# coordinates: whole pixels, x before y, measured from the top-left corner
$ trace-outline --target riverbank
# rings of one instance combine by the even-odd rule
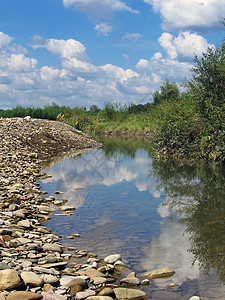
[[[0,164],[1,168],[0,181],[0,248],[1,252],[0,273],[0,300],[24,299],[57,299],[61,300],[72,299],[80,300],[85,299],[100,299],[104,300],[121,299],[143,299],[147,297],[146,293],[139,289],[140,284],[149,284],[148,278],[141,282],[134,274],[120,280],[121,270],[125,268],[120,255],[108,255],[103,259],[98,258],[96,254],[91,253],[70,247],[66,249],[59,242],[59,237],[40,224],[49,220],[51,214],[56,211],[55,206],[62,210],[62,215],[70,215],[75,207],[59,207],[63,203],[58,203],[53,195],[44,198],[37,180],[49,176],[41,171],[43,164],[60,155],[64,155],[70,151],[100,147],[101,144],[82,134],[68,125],[59,122],[27,118],[0,119]],[[85,263],[80,264],[78,259],[82,257],[88,257]]]

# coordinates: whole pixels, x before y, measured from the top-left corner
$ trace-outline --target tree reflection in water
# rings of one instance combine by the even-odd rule
[[[163,204],[171,209],[180,223],[184,224],[187,228],[186,230],[190,235],[191,248],[189,250],[193,255],[193,264],[198,261],[201,268],[208,274],[211,268],[215,268],[221,281],[225,282],[225,171],[221,168],[215,168],[209,165],[202,165],[198,166],[194,165],[179,165],[174,161],[163,161],[155,159],[151,148],[145,140],[112,138],[110,139],[102,140],[106,157],[111,157],[123,153],[127,154],[132,158],[138,148],[142,148],[148,151],[149,155],[152,159],[152,176],[158,178],[159,188],[163,187],[167,198],[167,202]]]
[[[175,212],[179,221],[187,226],[186,230],[190,235],[191,248],[188,250],[194,254],[193,264],[198,260],[201,268],[208,274],[211,268],[215,268],[221,281],[225,282],[225,172],[221,169],[216,169],[211,166],[187,166],[189,165],[178,166],[175,162],[171,161],[161,162],[153,160],[153,175],[159,179],[159,184],[164,186],[165,193],[168,195],[165,205]]]

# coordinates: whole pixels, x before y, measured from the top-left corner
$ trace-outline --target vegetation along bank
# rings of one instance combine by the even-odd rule
[[[117,103],[105,103],[104,109],[100,109],[95,105],[91,106],[89,112],[84,108],[71,108],[54,104],[41,108],[23,107],[19,106],[15,108],[7,110],[0,110],[0,117],[24,117],[28,115],[32,117],[56,120],[69,124],[82,131],[96,136],[105,133],[111,135],[117,133],[120,135],[130,135],[134,133],[137,135],[147,136],[152,144],[155,154],[162,156],[171,156],[178,159],[188,161],[198,160],[202,159],[221,164],[225,162],[225,43],[223,42],[221,46],[215,49],[210,47],[207,52],[203,54],[202,58],[195,57],[195,66],[192,71],[193,75],[190,81],[184,83],[185,92],[180,92],[176,83],[171,82],[167,80],[161,85],[160,90],[155,92],[153,96],[153,103],[134,105],[121,105]]]

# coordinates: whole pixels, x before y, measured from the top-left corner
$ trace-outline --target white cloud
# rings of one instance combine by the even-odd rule
[[[139,74],[130,69],[124,70],[124,69],[111,64],[108,64],[101,67],[100,67],[106,74],[109,79],[110,77],[119,80],[120,82],[124,82],[128,80],[133,77],[139,77]]]
[[[71,39],[66,40],[48,39],[35,35],[32,46],[34,49],[43,48],[51,53],[59,56],[61,63],[61,67],[57,67],[49,65],[45,65],[39,68],[39,62],[35,59],[28,56],[21,47],[21,54],[16,44],[12,49],[11,44],[5,45],[4,50],[0,51],[0,99],[4,99],[4,108],[6,102],[9,106],[22,105],[43,105],[50,104],[53,100],[60,105],[79,106],[90,106],[95,103],[101,108],[106,101],[114,102],[117,101],[123,103],[144,103],[151,100],[151,95],[167,77],[177,82],[182,81],[190,75],[191,64],[187,62],[179,62],[179,54],[176,58],[165,57],[159,52],[155,53],[150,59],[140,59],[136,65],[136,69],[127,69],[111,64],[107,64],[98,66],[92,63],[86,54],[86,49],[84,45],[78,41]],[[183,54],[184,50],[178,50],[182,41],[188,40],[189,35],[176,38],[171,37],[170,42],[175,47],[176,51]],[[8,42],[11,38],[7,38]]]
[[[9,44],[14,39],[8,35],[3,33],[4,32],[0,32],[0,48],[4,46]]]
[[[180,31],[177,37],[174,37],[172,34],[168,33],[163,33],[158,40],[161,46],[164,48],[171,59],[174,59],[180,56],[184,58],[189,58],[193,59],[193,58],[195,54],[199,57],[201,56],[203,52],[206,52],[208,47],[214,47],[214,45],[213,44],[209,44],[206,39],[196,33],[191,33],[188,31],[182,32],[184,31]]]
[[[141,59],[136,65],[136,68],[139,73],[143,76],[150,77],[153,81],[152,85],[154,83],[156,84],[156,88],[158,88],[158,85],[162,83],[167,78],[169,78],[174,81],[178,82],[182,81],[186,78],[190,78],[190,71],[193,66],[191,63],[187,62],[181,62],[175,59],[167,58],[163,58],[162,54],[158,52],[149,60],[145,60]]]
[[[73,6],[80,11],[84,12],[95,24],[106,23],[107,23],[112,19],[113,13],[118,12],[128,12],[136,14],[139,12],[137,11],[132,9],[131,7],[127,6],[125,2],[120,0],[63,0],[64,7],[68,7]]]
[[[49,51],[54,54],[58,54],[63,58],[71,59],[69,58],[79,57],[83,55],[86,49],[82,43],[73,39],[64,40],[60,39],[45,39],[39,36],[34,36],[33,41],[32,47],[35,49],[40,48],[45,48]]]
[[[83,10],[88,10],[89,7],[92,7],[99,8],[95,10],[101,9],[101,7],[105,7],[113,11],[128,11],[134,13],[138,13],[136,12],[138,11],[134,10],[125,4],[125,2],[118,0],[63,0],[65,7],[68,7],[74,5],[79,8],[83,8]]]
[[[72,71],[73,72],[74,72],[82,74],[92,74],[97,72],[99,68],[90,63],[85,61],[80,60],[76,58],[70,58],[72,59],[64,60],[62,63],[63,67]]]
[[[96,30],[98,35],[101,36],[99,35],[108,36],[112,31],[112,26],[106,23],[99,23],[101,24],[97,24],[94,29]]]
[[[24,54],[15,54],[13,53],[8,59],[7,63],[9,71],[10,70],[20,72],[29,72],[35,69],[37,62],[37,60],[32,58],[25,57]]]
[[[224,16],[224,12],[223,8],[225,7],[225,0],[182,0],[184,1],[176,0],[142,0],[146,3],[152,6],[155,13],[160,13],[162,17],[163,21],[163,29],[183,28],[204,27],[212,28],[210,27],[218,26],[219,22],[222,18]]]
[[[61,77],[62,72],[59,70],[52,67],[44,66],[43,66],[40,71],[40,74],[42,79],[47,81],[55,79]]]
[[[123,37],[122,38],[122,39],[130,41],[136,41],[142,37],[143,36],[139,33],[125,33]]]

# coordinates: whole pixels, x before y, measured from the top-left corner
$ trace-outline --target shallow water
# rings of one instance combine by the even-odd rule
[[[75,215],[67,217],[61,217],[53,216],[47,225],[51,230],[67,236],[78,232],[82,237],[72,240],[62,240],[63,244],[96,253],[103,258],[109,254],[120,253],[124,263],[128,264],[132,271],[136,271],[138,278],[145,279],[140,276],[143,272],[165,267],[171,267],[176,272],[174,276],[168,279],[155,279],[150,286],[142,289],[148,293],[152,299],[188,299],[192,296],[196,295],[210,299],[225,299],[225,207],[224,172],[204,166],[179,166],[172,162],[159,162],[152,159],[149,153],[147,144],[141,141],[112,139],[104,141],[104,148],[87,151],[77,156],[65,159],[44,170],[52,177],[41,182],[41,187],[51,195],[57,190],[63,191],[64,195],[56,195],[57,199],[68,199],[67,205],[72,205],[76,207]],[[171,283],[176,283],[178,287],[172,288],[167,286]]]

